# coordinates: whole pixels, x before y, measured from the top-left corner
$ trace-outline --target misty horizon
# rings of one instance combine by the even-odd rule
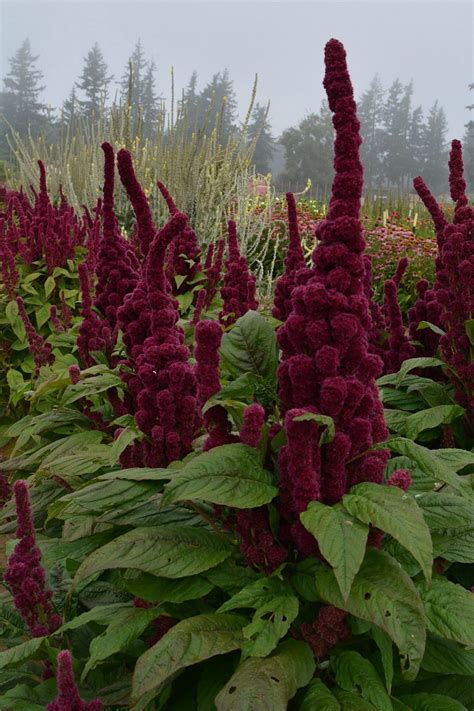
[[[351,65],[355,94],[357,98],[367,89],[376,72],[386,90],[397,77],[404,84],[414,81],[413,105],[422,104],[425,114],[437,99],[445,110],[449,128],[447,138],[462,137],[469,115],[466,105],[470,102],[468,87],[473,75],[472,4],[464,1],[399,3],[345,2],[222,2],[117,2],[57,1],[51,2],[4,1],[0,4],[2,33],[0,73],[3,79],[8,72],[10,59],[26,37],[30,38],[33,53],[39,56],[37,65],[44,75],[42,100],[58,111],[81,73],[85,56],[94,43],[98,42],[113,78],[110,88],[110,100],[119,92],[119,84],[136,41],[141,40],[146,56],[157,64],[157,92],[170,103],[171,66],[174,66],[175,100],[179,98],[193,71],[198,71],[198,86],[201,90],[215,73],[227,68],[235,86],[239,116],[243,120],[250,98],[255,72],[259,77],[257,99],[261,104],[270,101],[270,121],[274,135],[280,135],[285,128],[295,125],[308,114],[318,110],[323,99],[322,74],[323,47],[328,38],[335,35],[345,43]]]

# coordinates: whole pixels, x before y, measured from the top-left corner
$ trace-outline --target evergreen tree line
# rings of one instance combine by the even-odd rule
[[[164,116],[164,100],[158,91],[156,83],[156,66],[153,60],[147,58],[140,39],[136,44],[120,79],[116,80],[109,70],[99,45],[95,43],[85,57],[82,72],[61,107],[49,108],[40,100],[45,87],[42,83],[43,75],[37,66],[38,57],[33,54],[30,43],[27,38],[11,59],[0,97],[0,113],[19,134],[26,135],[30,130],[33,136],[43,132],[52,140],[59,125],[69,124],[72,128],[82,118],[92,119],[99,116],[112,101],[129,106],[131,120],[136,127],[139,123],[144,135],[151,138]],[[446,191],[447,177],[447,122],[443,109],[436,100],[426,114],[421,106],[413,106],[413,83],[403,85],[398,78],[386,90],[376,74],[367,90],[358,99],[358,111],[363,135],[362,156],[365,169],[365,185],[372,190],[391,189],[410,190],[412,177],[421,173],[436,192]],[[318,112],[309,114],[297,125],[284,130],[279,138],[274,137],[268,117],[268,108],[258,103],[254,105],[247,131],[248,140],[255,140],[254,164],[258,173],[274,172],[278,188],[301,191],[309,179],[319,192],[328,192],[332,179],[333,128],[329,108],[324,101]],[[226,69],[217,74],[199,91],[197,71],[193,73],[177,104],[177,112],[186,122],[187,132],[206,135],[217,126],[222,145],[239,129],[236,98],[233,83]],[[474,180],[474,120],[466,124],[465,153],[469,179]],[[4,158],[8,155],[7,131],[0,131],[0,150]],[[474,110],[474,104],[466,108]]]

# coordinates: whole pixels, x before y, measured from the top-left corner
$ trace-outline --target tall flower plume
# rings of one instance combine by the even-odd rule
[[[250,274],[246,258],[240,254],[235,220],[228,220],[228,258],[225,263],[225,272],[223,285],[220,290],[223,301],[223,306],[219,316],[221,322],[227,325],[231,324],[250,310],[256,309],[258,305],[256,299],[255,277]]]
[[[387,452],[363,453],[388,436],[375,382],[382,369],[381,359],[368,351],[368,339],[371,321],[365,288],[364,239],[359,215],[363,176],[363,170],[359,155],[360,128],[343,46],[338,40],[330,40],[325,49],[326,72],[324,82],[336,132],[334,165],[335,173],[327,218],[317,227],[318,245],[314,251],[312,273],[304,285],[296,286],[292,293],[292,310],[278,331],[278,338],[282,351],[282,358],[278,373],[279,391],[285,411],[292,416],[292,410],[315,412],[332,417],[336,427],[336,435],[333,441],[321,447],[319,465],[314,458],[306,494],[297,502],[300,508],[314,498],[330,503],[337,502],[351,485],[363,481],[382,482]],[[280,480],[285,490],[297,488],[301,470],[294,472],[288,464],[297,455],[292,452],[299,442],[296,434],[294,444],[290,442],[280,450]],[[286,421],[287,436],[293,422]],[[306,551],[302,541],[301,552]]]
[[[27,483],[22,480],[17,480],[13,488],[15,499],[17,523],[16,536],[19,540],[12,554],[9,558],[4,575],[4,580],[12,592],[14,604],[28,626],[34,638],[53,633],[62,623],[61,617],[55,613],[51,602],[52,592],[47,588],[45,572],[41,564],[41,553],[36,541],[36,536]]]
[[[83,701],[80,696],[74,677],[71,654],[67,649],[59,653],[57,659],[57,670],[56,681],[58,694],[55,700],[49,703],[46,707],[46,711],[102,711],[102,702],[98,699],[88,702]]]
[[[165,254],[171,241],[184,227],[187,217],[181,213],[176,213],[171,219],[156,235],[149,249],[145,266],[145,280],[150,322],[150,336],[145,339],[140,354],[134,359],[138,378],[133,394],[138,407],[135,417],[137,425],[148,437],[151,444],[147,458],[150,466],[164,466],[191,451],[192,441],[199,426],[199,418],[196,395],[196,382],[194,372],[189,360],[189,351],[184,342],[184,333],[177,325],[179,315],[176,302],[169,296],[167,278],[165,272]]]
[[[288,214],[288,245],[284,262],[284,272],[278,279],[275,286],[273,316],[282,321],[286,319],[291,309],[291,296],[293,289],[297,283],[298,277],[298,273],[303,269],[305,274],[310,274],[310,270],[306,268],[305,260],[301,243],[298,225],[296,203],[294,196],[290,191],[286,195]]]

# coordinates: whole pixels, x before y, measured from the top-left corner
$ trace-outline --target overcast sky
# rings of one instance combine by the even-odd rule
[[[96,40],[100,45],[111,72],[119,79],[136,40],[140,37],[146,52],[158,64],[158,89],[165,97],[169,92],[169,69],[174,66],[177,89],[185,85],[194,69],[198,71],[201,86],[217,71],[227,67],[234,82],[242,114],[247,106],[254,75],[259,74],[259,100],[271,100],[271,119],[275,134],[296,123],[307,113],[318,109],[323,96],[323,46],[329,38],[336,37],[345,44],[356,95],[364,91],[377,71],[386,87],[398,76],[404,84],[414,79],[414,101],[428,109],[437,98],[445,108],[449,124],[449,138],[461,136],[469,114],[464,105],[474,102],[466,87],[473,80],[473,2],[465,0],[372,1],[266,0],[204,2],[200,0],[172,1],[115,0],[107,2],[67,0],[42,1],[0,0],[1,52],[0,75],[4,77],[8,70],[8,60],[25,38],[29,37],[47,86],[43,100],[57,107],[67,95],[82,69],[83,57]]]

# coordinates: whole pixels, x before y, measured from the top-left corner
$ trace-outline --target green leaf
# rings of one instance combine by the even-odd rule
[[[413,694],[401,696],[400,699],[412,711],[468,711],[465,706],[458,701],[447,696],[429,693],[420,693],[416,694]]]
[[[5,308],[5,314],[12,330],[15,335],[19,341],[26,341],[26,332],[21,318],[18,311],[18,306],[15,300],[9,302]]]
[[[304,694],[298,707],[298,711],[340,711],[341,707],[336,698],[327,687],[320,679],[313,679],[305,690]]]
[[[401,385],[406,375],[415,369],[431,368],[436,367],[445,366],[444,362],[437,358],[431,357],[418,357],[416,358],[408,359],[404,361],[396,377],[396,383],[397,387]]]
[[[467,335],[470,342],[470,344],[474,346],[474,319],[470,319],[465,322],[465,329],[466,335]]]
[[[144,653],[137,661],[134,672],[131,699],[131,711],[141,711],[146,708],[150,701],[155,698],[165,683],[173,679],[180,670],[215,656],[228,653],[240,647],[243,640],[241,631],[246,620],[234,615],[215,614],[201,615],[183,620],[175,625],[151,648]]]
[[[431,586],[424,584],[420,586],[420,592],[425,608],[428,628],[433,634],[470,646],[474,646],[474,594],[459,585],[437,576],[432,582]]]
[[[206,403],[203,409],[204,413],[214,405],[224,400],[242,400],[246,402],[251,402],[257,385],[258,379],[254,373],[250,372],[241,375],[222,386],[220,390]]]
[[[267,656],[277,645],[280,639],[287,633],[299,610],[299,603],[288,583],[278,578],[261,578],[246,586],[218,608],[218,612],[226,612],[240,608],[252,608],[256,610],[251,623],[244,628],[243,633],[247,642],[242,646],[244,656]]]
[[[48,302],[40,308],[35,312],[36,323],[38,329],[41,329],[44,324],[50,319],[50,306]]]
[[[460,496],[441,492],[430,492],[422,495],[417,498],[425,519],[431,530],[434,552],[435,557],[442,557],[450,561],[457,561],[465,563],[474,563],[474,503]]]
[[[411,495],[396,487],[371,483],[363,483],[352,487],[349,494],[345,495],[342,500],[343,506],[352,516],[389,534],[411,553],[420,565],[427,580],[431,580],[431,574],[433,555],[430,533],[422,513],[415,500]]]
[[[334,689],[334,694],[341,707],[341,711],[378,711],[375,706],[366,700],[363,699],[360,695],[350,692],[338,689]]]
[[[0,652],[0,669],[13,665],[16,665],[24,662],[39,655],[42,657],[44,652],[49,648],[47,637],[37,637],[29,640],[4,651]]]
[[[220,352],[222,364],[228,372],[237,377],[245,373],[253,373],[269,383],[274,383],[278,361],[278,350],[275,331],[263,316],[255,311],[248,311],[243,317],[239,318],[234,327],[223,336]]]
[[[109,459],[110,466],[114,466],[119,460],[120,456],[131,443],[139,437],[139,434],[136,428],[126,427],[122,431],[112,444],[110,454],[110,461]]]
[[[270,502],[278,493],[277,487],[273,486],[271,473],[262,468],[259,454],[255,448],[239,443],[216,447],[193,458],[181,469],[174,474],[170,483],[166,485],[163,503],[170,503],[186,500],[201,500],[216,504],[230,506],[243,509],[258,507]]]
[[[47,300],[54,290],[56,286],[56,284],[55,280],[52,276],[48,276],[44,284],[44,286],[45,296]]]
[[[22,374],[17,370],[10,368],[6,373],[6,380],[10,390],[15,391],[19,390],[25,386],[25,382]]]
[[[453,405],[440,405],[416,412],[408,416],[405,422],[405,436],[411,439],[416,439],[423,430],[434,428],[443,424],[449,424],[464,414],[465,409],[455,404]]]
[[[147,601],[152,602],[169,602],[178,603],[204,597],[215,586],[203,577],[193,576],[172,580],[165,578],[160,578],[144,573],[138,573],[135,571],[127,571],[122,578],[124,586],[130,593]]]
[[[301,522],[317,541],[322,555],[332,567],[344,599],[348,598],[353,580],[362,563],[364,557],[369,528],[338,506],[327,506],[321,503],[314,501],[309,504],[307,511],[300,515]]]
[[[159,526],[133,529],[96,551],[83,562],[76,574],[75,585],[97,572],[109,569],[132,568],[166,578],[179,578],[200,573],[218,564],[230,555],[232,548],[230,544],[225,538],[201,529],[193,529],[183,526]]]
[[[246,641],[242,646],[243,658],[250,657],[266,657],[275,649],[279,642],[288,632],[291,624],[297,617],[299,610],[299,602],[297,597],[293,595],[280,595],[261,605],[255,612],[251,623],[242,630]]]
[[[354,579],[350,594],[346,602],[342,596],[336,579],[331,569],[320,569],[316,575],[316,584],[317,592],[324,601],[348,612],[356,617],[366,620],[379,627],[393,640],[400,652],[402,673],[407,680],[415,679],[423,655],[426,637],[424,613],[420,597],[411,579],[394,559],[384,552],[368,548],[363,564]]]
[[[96,481],[89,485],[75,492],[63,496],[61,501],[71,503],[76,507],[80,507],[86,512],[100,513],[111,509],[115,509],[125,504],[130,508],[135,504],[149,498],[152,494],[157,492],[158,486],[152,482],[148,481],[138,482],[120,479],[113,481]]]
[[[336,656],[333,664],[336,676],[336,681],[343,690],[350,691],[356,691],[361,693],[362,697],[372,703],[378,711],[392,711],[392,704],[381,680],[372,664],[356,651],[345,651]]]
[[[427,321],[420,321],[417,326],[417,330],[420,330],[429,329],[438,335],[442,336],[445,335],[445,331],[444,331],[436,325],[431,323]]]
[[[320,445],[330,443],[334,439],[335,433],[335,424],[333,418],[319,413],[305,412],[307,413],[294,417],[294,421],[313,421],[326,429],[322,434],[320,440]]]
[[[57,630],[56,634],[61,634],[66,631],[77,629],[92,622],[106,626],[115,619],[120,612],[133,609],[130,602],[125,603],[117,603],[106,605],[99,605],[90,610],[75,617],[65,623]]]
[[[405,438],[395,437],[388,440],[383,446],[414,461],[420,470],[434,481],[438,483],[443,482],[449,484],[458,492],[465,492],[471,494],[471,488],[467,481],[456,475],[456,470],[461,468],[467,464],[474,462],[474,457],[471,453],[456,449],[446,450],[431,450]]]
[[[82,673],[81,679],[84,680],[88,673],[99,663],[113,655],[125,649],[138,638],[145,630],[151,622],[162,614],[160,608],[155,608],[147,609],[131,608],[118,613],[115,617],[112,622],[103,633],[92,640],[89,650],[89,657]]]
[[[379,628],[371,625],[370,634],[379,648],[384,674],[386,687],[389,695],[391,692],[394,673],[393,664],[393,645],[392,640]]]
[[[460,496],[453,494],[449,494],[442,492],[427,492],[417,497],[417,502],[421,509],[426,522],[431,530],[463,527],[474,522],[474,502],[468,500]]]
[[[454,641],[441,638],[430,634],[428,638],[424,656],[422,662],[422,669],[428,672],[439,674],[459,674],[474,678],[474,649],[466,649]]]
[[[283,711],[287,709],[289,700],[293,698],[299,688],[306,686],[312,678],[315,668],[314,658],[309,646],[302,642],[294,640],[287,640],[279,645],[272,655],[264,659],[249,659],[239,666],[236,671],[214,700],[218,711]]]

